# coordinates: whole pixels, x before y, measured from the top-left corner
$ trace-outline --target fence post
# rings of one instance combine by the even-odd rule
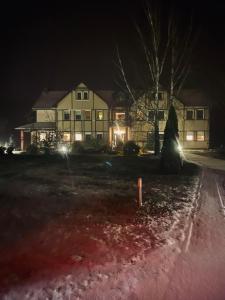
[[[142,207],[142,179],[140,176],[138,179],[138,185],[137,183],[138,189],[138,207]]]

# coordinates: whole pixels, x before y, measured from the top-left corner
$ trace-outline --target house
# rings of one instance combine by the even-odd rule
[[[148,142],[150,148],[153,141],[153,131],[154,111],[152,103],[152,98],[145,95],[140,96],[138,103],[134,104],[125,105],[124,102],[119,100],[119,94],[111,90],[97,90],[89,89],[86,84],[81,83],[69,91],[43,91],[32,108],[36,113],[36,122],[15,128],[20,131],[20,137],[21,149],[25,151],[24,136],[24,132],[28,132],[32,143],[39,143],[51,137],[59,144],[71,144],[76,141],[86,141],[93,138],[115,147],[120,141],[125,142],[132,139],[144,148]],[[209,147],[209,109],[207,105],[207,100],[201,92],[197,90],[183,90],[174,101],[174,105],[176,109],[178,117],[180,142],[183,148],[198,149],[205,149]],[[161,142],[163,139],[163,134],[167,118],[169,102],[167,92],[162,90],[159,94],[159,128]]]

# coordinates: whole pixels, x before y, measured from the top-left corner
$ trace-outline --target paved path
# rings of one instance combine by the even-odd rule
[[[186,159],[190,161],[192,161],[202,166],[207,167],[212,169],[221,170],[225,171],[225,160],[219,159],[203,156],[199,154],[194,154],[190,152],[185,152],[184,154]]]
[[[223,186],[225,181],[225,173],[223,173],[209,169],[203,169],[203,176],[201,193],[196,212],[192,220],[189,225],[188,234],[181,253],[176,262],[174,269],[170,274],[170,284],[168,285],[163,299],[168,300],[225,300],[225,220],[224,216],[225,210],[225,190]],[[203,163],[208,165],[214,163],[213,160],[208,163],[203,159]]]

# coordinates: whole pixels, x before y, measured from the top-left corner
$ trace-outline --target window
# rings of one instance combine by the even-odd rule
[[[194,132],[192,131],[188,131],[186,134],[186,140],[189,141],[193,141],[194,139]]]
[[[96,120],[103,120],[103,111],[101,110],[102,111],[98,110],[100,111],[96,111]]]
[[[194,110],[187,110],[186,113],[186,119],[189,120],[193,120],[194,118]]]
[[[81,111],[80,110],[76,110],[75,113],[75,120],[79,121],[80,119],[81,121]]]
[[[159,132],[159,138],[162,143],[164,139],[164,132]]]
[[[150,121],[154,121],[155,114],[154,110],[149,110],[148,115],[148,120]]]
[[[78,100],[82,100],[82,92],[80,90],[78,93],[77,91],[76,97],[77,95],[76,99]]]
[[[96,136],[97,140],[102,140],[103,138],[103,133],[97,133]]]
[[[46,136],[47,136],[46,132],[40,132],[40,141],[42,141],[46,140]]]
[[[115,113],[115,119],[118,120],[125,120],[125,112],[119,112]]]
[[[205,139],[204,131],[197,131],[197,141],[204,141]]]
[[[87,91],[77,91],[76,94],[76,100],[88,100],[89,98],[89,92]]]
[[[82,141],[82,134],[80,133],[75,133],[75,141]]]
[[[204,109],[197,109],[196,112],[196,119],[199,120],[203,120],[204,118]]]
[[[83,94],[83,98],[84,100],[88,100],[89,99],[89,95],[88,91],[84,91]]]
[[[90,141],[91,139],[91,133],[85,133],[85,139],[86,141]]]
[[[64,132],[63,135],[63,141],[66,142],[70,142],[70,140],[71,134],[68,132]]]
[[[87,120],[91,120],[91,110],[85,110],[84,113],[84,119]]]
[[[64,111],[64,116],[63,114],[64,120],[70,120],[70,112],[68,111]]]
[[[160,92],[158,94],[158,100],[163,100],[163,94],[164,93]]]
[[[163,119],[164,121],[164,110],[159,110],[158,113],[158,120],[162,121]]]

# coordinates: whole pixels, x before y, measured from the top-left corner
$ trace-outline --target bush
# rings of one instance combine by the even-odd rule
[[[5,153],[6,148],[2,146],[0,146],[0,156],[4,155]]]
[[[123,147],[123,151],[124,155],[138,155],[139,151],[140,151],[140,147],[133,141],[129,141],[125,143]]]
[[[27,154],[35,155],[39,153],[39,149],[36,144],[33,143],[29,145],[26,150]]]
[[[71,147],[71,154],[79,154],[84,153],[84,147],[82,142],[80,141],[77,141],[73,142],[73,143]]]

